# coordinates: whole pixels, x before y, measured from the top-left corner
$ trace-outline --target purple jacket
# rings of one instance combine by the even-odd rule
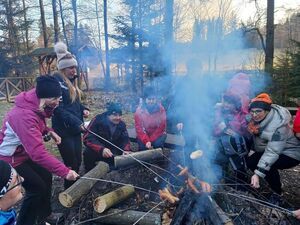
[[[9,163],[14,167],[15,167],[21,164],[25,161],[29,159],[53,173],[63,178],[66,177],[70,169],[68,168],[60,161],[47,151],[43,143],[43,134],[46,134],[50,130],[46,125],[45,120],[47,116],[39,110],[39,105],[40,101],[36,95],[35,88],[27,92],[23,92],[18,95],[15,100],[15,107],[8,112],[4,119],[2,127],[0,131],[0,159]]]

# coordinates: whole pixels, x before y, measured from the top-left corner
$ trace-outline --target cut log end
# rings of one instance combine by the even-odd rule
[[[68,208],[72,207],[74,203],[72,197],[68,194],[65,192],[63,192],[59,194],[59,200],[62,205],[67,208]]]
[[[94,209],[96,212],[100,213],[104,212],[107,208],[107,205],[105,200],[103,199],[98,198],[96,199],[95,200],[93,204],[94,208]]]

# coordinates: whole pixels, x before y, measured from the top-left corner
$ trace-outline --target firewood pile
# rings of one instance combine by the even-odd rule
[[[162,157],[158,157],[149,161],[142,159],[143,165],[141,163],[124,165],[116,170],[110,170],[106,167],[102,165],[98,168],[96,173],[86,174],[79,180],[83,183],[73,189],[77,191],[83,186],[92,186],[80,198],[72,203],[68,209],[60,208],[66,213],[65,224],[104,224],[145,224],[149,225],[154,224],[170,225],[179,224],[194,224],[218,225],[224,224],[228,225],[233,224],[251,224],[255,225],[276,224],[297,224],[293,218],[285,213],[279,210],[249,201],[246,197],[252,198],[259,197],[247,192],[237,190],[224,184],[219,186],[214,184],[207,186],[201,183],[200,179],[192,175],[187,168],[180,165],[180,157],[178,152],[171,154],[176,158],[171,162],[177,162],[176,156],[179,162],[176,166],[166,159],[171,156],[169,151],[164,151]],[[203,192],[203,188],[212,188],[212,193],[208,194]],[[99,174],[99,170],[105,171]],[[95,176],[99,178],[93,180]],[[89,183],[91,180],[93,184]]]

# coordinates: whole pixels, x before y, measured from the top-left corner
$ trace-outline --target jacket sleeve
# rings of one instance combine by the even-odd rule
[[[276,130],[273,134],[270,141],[268,142],[264,152],[260,159],[258,163],[257,168],[254,172],[259,176],[263,178],[265,177],[267,171],[269,171],[271,166],[277,161],[280,155],[286,146],[287,136],[286,134],[288,133],[287,127],[281,127]]]
[[[159,125],[155,130],[150,136],[150,141],[152,142],[156,140],[158,138],[164,134],[166,134],[166,113],[164,108],[162,107],[161,106],[160,114],[160,116],[159,114],[161,120]]]
[[[14,118],[11,122],[13,126],[12,127],[19,138],[27,154],[28,154],[32,161],[47,169],[49,171],[63,178],[66,177],[70,169],[68,168],[60,161],[51,154],[48,151],[45,147],[42,140],[42,133],[38,125],[38,120],[35,115],[31,116],[25,116],[27,117]]]
[[[145,131],[145,130],[142,124],[142,121],[140,113],[141,113],[138,109],[134,115],[135,125],[135,127],[138,140],[139,139],[145,144],[150,141],[150,139],[146,132]]]
[[[300,108],[299,108],[296,114],[296,115],[293,125],[293,131],[296,133],[300,133]]]
[[[80,127],[83,123],[80,119],[64,108],[64,104],[62,101],[58,104],[60,105],[54,110],[54,114],[58,117],[59,117],[61,121],[65,124],[66,127],[71,127],[75,130],[79,132],[81,131]]]
[[[105,148],[102,143],[100,139],[93,134],[88,131],[87,130],[83,137],[83,141],[84,145],[93,150],[96,152],[100,152],[101,151]],[[98,125],[97,117],[95,117],[90,123],[87,129],[97,134],[98,134],[98,129],[99,123]]]

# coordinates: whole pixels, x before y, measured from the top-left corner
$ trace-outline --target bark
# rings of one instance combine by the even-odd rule
[[[133,224],[139,219],[143,216],[145,216],[138,223],[140,225],[161,225],[161,215],[157,213],[147,213],[147,215],[145,215],[146,213],[147,212],[143,212],[131,210],[125,210],[127,211],[116,209],[109,209],[106,214],[105,212],[105,217],[99,218],[96,222],[104,223],[109,224],[124,225]],[[96,217],[99,216],[97,213]]]
[[[266,35],[266,45],[265,64],[265,71],[271,73],[272,73],[273,68],[274,48],[274,0],[267,0],[267,16]]]
[[[107,7],[107,0],[103,0],[104,6],[104,24],[105,42],[105,47],[106,61],[106,65],[105,82],[105,89],[108,90],[110,89],[110,62],[109,51],[108,34],[108,30]]]
[[[25,31],[25,36],[26,50],[27,55],[29,52],[29,32],[27,24],[28,24],[27,15],[26,5],[25,0],[22,0],[24,14],[23,12],[24,22],[26,24]]]
[[[129,165],[138,164],[137,160],[136,159],[144,161],[150,161],[156,159],[162,158],[164,156],[161,148],[159,148],[157,149],[149,150],[132,153],[129,155],[123,155],[114,157],[114,161],[116,169],[117,168],[121,168],[125,167]]]
[[[73,206],[81,197],[88,193],[98,180],[80,179],[73,184],[73,185],[63,192],[59,194],[59,200],[61,204],[65,207],[69,208]],[[99,162],[95,167],[86,174],[85,173],[84,177],[95,178],[101,178],[109,172],[109,168],[108,164],[103,162]]]
[[[95,199],[93,204],[95,212],[101,213],[115,205],[130,197],[134,192],[135,191],[133,186],[129,185],[127,185],[113,191],[106,194]]]
[[[45,17],[44,5],[43,0],[39,0],[39,4],[41,16],[42,32],[43,33],[44,47],[46,48],[48,47],[48,43],[47,28]]]
[[[65,26],[65,22],[63,13],[63,9],[61,0],[59,0],[60,13],[62,25],[63,33],[65,41],[67,46],[69,47],[68,39],[67,36]]]
[[[53,14],[54,30],[54,41],[55,43],[59,41],[59,27],[58,20],[57,7],[56,3],[57,5],[57,0],[52,0],[52,8]]]

